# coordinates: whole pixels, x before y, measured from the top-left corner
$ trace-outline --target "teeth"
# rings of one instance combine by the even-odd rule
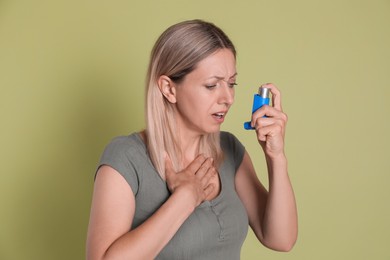
[[[215,113],[214,115],[220,118],[222,118],[223,117],[225,113]]]

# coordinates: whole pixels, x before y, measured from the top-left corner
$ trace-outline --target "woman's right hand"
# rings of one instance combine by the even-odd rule
[[[194,208],[204,201],[215,189],[215,185],[211,183],[211,179],[215,176],[217,172],[213,164],[213,158],[207,158],[202,155],[198,155],[186,168],[179,172],[175,172],[171,161],[169,157],[170,156],[166,156],[165,165],[165,172],[168,189],[169,189],[171,193],[180,192],[185,196],[188,196],[189,202],[193,203]]]

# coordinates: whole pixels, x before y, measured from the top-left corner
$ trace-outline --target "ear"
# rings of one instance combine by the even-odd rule
[[[161,76],[160,76],[157,83],[160,90],[164,97],[171,103],[176,103],[176,88],[175,84],[168,76],[164,75],[163,75]]]

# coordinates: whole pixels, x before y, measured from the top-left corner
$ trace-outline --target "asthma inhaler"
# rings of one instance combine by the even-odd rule
[[[269,97],[270,93],[269,89],[264,87],[260,87],[258,93],[259,94],[254,94],[253,104],[252,109],[252,114],[264,105],[269,105],[270,99]],[[244,123],[244,128],[247,130],[256,129],[252,127],[251,126],[251,121],[249,121]]]

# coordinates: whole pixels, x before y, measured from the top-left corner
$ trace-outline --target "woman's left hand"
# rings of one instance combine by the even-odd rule
[[[281,104],[281,96],[280,92],[277,87],[270,83],[261,86],[267,88],[271,91],[272,95],[272,102],[273,106],[269,106],[265,105],[252,114],[252,118],[251,123],[254,128],[257,134],[257,138],[264,151],[266,155],[271,157],[276,157],[284,154],[284,142],[285,130],[287,122],[287,115],[283,112]]]

